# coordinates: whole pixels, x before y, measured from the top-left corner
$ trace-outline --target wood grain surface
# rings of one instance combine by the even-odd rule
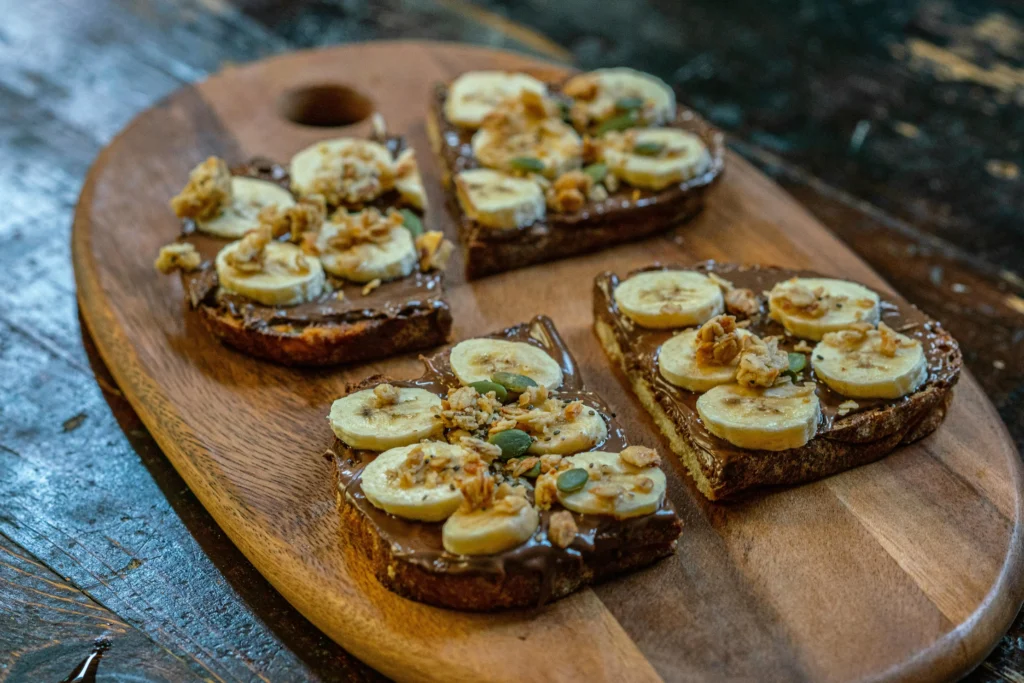
[[[771,680],[951,677],[972,667],[994,645],[1021,605],[1021,465],[1002,424],[970,375],[961,380],[948,420],[933,436],[880,462],[812,485],[764,495],[737,505],[713,505],[700,498],[678,463],[669,457],[670,495],[686,524],[677,555],[649,569],[537,610],[496,615],[467,615],[414,604],[386,592],[366,571],[365,562],[339,545],[327,464],[319,455],[332,438],[323,416],[346,383],[379,371],[406,377],[418,375],[418,362],[410,357],[335,371],[294,371],[257,362],[219,346],[185,310],[177,278],[159,278],[152,269],[153,254],[179,230],[166,204],[194,164],[212,152],[235,162],[259,153],[282,160],[318,138],[366,133],[368,122],[342,129],[300,127],[279,116],[278,100],[292,89],[341,82],[369,95],[394,129],[409,136],[420,155],[434,209],[427,221],[451,233],[422,122],[431,83],[471,68],[520,68],[536,64],[516,55],[460,46],[422,43],[378,43],[296,53],[224,72],[197,86],[179,91],[135,120],[102,152],[87,178],[75,217],[73,251],[78,294],[86,322],[116,380],[179,473],[238,547],[279,591],[309,619],[368,664],[396,678],[457,680],[590,677],[616,680],[738,678]],[[703,215],[673,235],[597,254],[465,284],[458,260],[451,265],[449,287],[457,338],[494,330],[543,313],[552,316],[582,366],[585,380],[611,403],[635,441],[667,450],[653,426],[605,359],[590,329],[590,282],[606,268],[621,272],[655,260],[741,260],[810,267],[885,287],[872,272],[775,185],[733,154],[725,178]]]

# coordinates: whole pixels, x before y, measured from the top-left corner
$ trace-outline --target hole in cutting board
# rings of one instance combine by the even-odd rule
[[[369,98],[356,90],[347,86],[338,84],[322,84],[293,89],[282,96],[279,102],[279,111],[284,118],[301,125],[321,127],[337,127],[355,124],[369,117],[374,112],[374,105]]]

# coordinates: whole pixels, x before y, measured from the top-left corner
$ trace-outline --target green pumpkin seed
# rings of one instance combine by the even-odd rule
[[[565,493],[569,493],[581,490],[586,484],[589,478],[587,471],[582,468],[575,468],[562,472],[557,478],[556,485],[559,490]]]
[[[545,165],[541,160],[534,157],[517,157],[509,160],[509,165],[515,170],[525,172],[540,173],[544,171]]]
[[[495,433],[488,439],[490,443],[498,446],[501,450],[501,454],[500,459],[504,461],[524,455],[532,444],[533,440],[526,432],[516,429],[511,429]]]
[[[656,156],[662,152],[665,148],[665,144],[654,142],[641,142],[634,145],[632,153],[643,156]]]
[[[591,177],[594,183],[600,183],[606,176],[608,172],[607,164],[602,163],[595,163],[587,166],[582,169],[584,173]]]
[[[644,100],[639,97],[623,97],[616,100],[615,105],[616,110],[621,111],[630,111],[643,108],[644,104]]]
[[[403,216],[403,227],[409,231],[414,239],[424,233],[424,228],[421,219],[415,213],[408,209],[402,208],[399,213]]]
[[[495,382],[484,380],[473,382],[468,385],[478,391],[481,395],[485,395],[490,392],[494,392],[498,401],[504,403],[508,398],[508,393],[504,386]]]
[[[505,372],[497,372],[492,375],[491,381],[499,384],[506,388],[509,392],[520,394],[529,388],[538,386],[536,382],[527,376]]]
[[[628,129],[636,126],[639,122],[640,118],[636,110],[633,110],[606,120],[596,128],[595,133],[598,136],[611,131],[619,131]]]
[[[531,469],[521,475],[527,478],[535,478],[539,476],[541,472],[541,464],[539,460],[538,460]]]
[[[788,359],[789,367],[781,373],[782,375],[789,376],[793,382],[797,382],[799,373],[805,369],[807,361],[805,355],[801,353],[789,352],[788,355]]]

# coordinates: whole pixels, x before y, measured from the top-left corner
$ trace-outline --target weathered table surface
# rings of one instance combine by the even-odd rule
[[[362,680],[379,678],[318,632],[277,595],[216,527],[153,443],[80,332],[68,251],[70,218],[84,174],[97,152],[134,114],[183,84],[230,64],[310,45],[379,38],[431,37],[515,48],[588,66],[625,62],[657,72],[677,86],[686,99],[732,134],[732,146],[767,170],[908,297],[945,322],[966,348],[968,364],[999,408],[1019,446],[1023,443],[1024,327],[1022,218],[1024,214],[1024,34],[1020,5],[981,2],[967,9],[948,3],[818,3],[692,2],[580,3],[465,3],[455,0],[375,3],[371,9],[338,0],[280,3],[269,0],[14,0],[0,4],[0,238],[0,605],[0,680],[60,680],[88,660],[103,680]],[[981,681],[1020,680],[1024,672],[1024,624],[1020,619],[997,650],[970,678]]]

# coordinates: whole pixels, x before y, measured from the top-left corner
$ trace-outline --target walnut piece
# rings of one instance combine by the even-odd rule
[[[557,493],[557,481],[554,472],[543,474],[537,478],[534,491],[534,498],[535,506],[540,510],[547,510],[558,500]]]
[[[890,358],[895,356],[899,346],[899,338],[895,332],[887,325],[883,322],[880,322],[877,329],[879,336],[879,344],[878,349],[880,354]]]
[[[363,296],[367,296],[371,293],[376,289],[381,286],[382,282],[381,278],[376,278],[365,284],[361,291]]]
[[[736,318],[730,315],[719,315],[709,320],[700,327],[696,336],[696,360],[698,365],[726,365],[732,362],[740,352],[740,340],[736,331]]]
[[[393,229],[402,225],[404,221],[402,214],[390,208],[385,215],[374,208],[352,213],[340,209],[331,216],[329,228],[325,226],[325,231],[318,243],[320,250],[345,251],[356,245],[364,243],[382,244],[389,240]]]
[[[629,446],[620,452],[619,456],[622,461],[633,467],[642,468],[660,465],[661,460],[659,455],[656,450],[642,446]]]
[[[868,338],[868,334],[875,328],[869,323],[862,322],[852,324],[848,328],[834,332],[830,332],[823,335],[822,341],[831,346],[838,348],[854,348],[859,346]]]
[[[513,467],[512,474],[515,477],[520,477],[531,470],[536,465],[541,461],[536,455],[519,459]]]
[[[739,384],[750,387],[760,386],[765,387],[772,387],[778,379],[782,371],[789,368],[788,354],[778,348],[778,340],[774,338],[768,338],[763,340],[755,335],[750,335],[743,338],[743,346],[740,356],[736,379]]]
[[[560,510],[551,514],[549,519],[548,536],[554,546],[561,548],[566,548],[572,543],[578,533],[578,529],[572,514],[566,510]]]
[[[202,261],[201,256],[192,244],[186,243],[173,243],[161,247],[154,265],[157,270],[164,274],[169,274],[177,270],[184,272],[190,272],[198,269]]]
[[[224,160],[212,155],[193,169],[190,173],[188,182],[182,191],[170,201],[170,206],[178,217],[199,220],[208,220],[217,216],[224,207],[231,203],[233,197],[231,173]]]
[[[264,259],[266,246],[271,242],[271,234],[269,228],[262,226],[255,230],[248,232],[239,242],[236,248],[227,254],[225,259],[227,264],[236,270],[243,273],[258,273],[264,269]]]
[[[735,315],[741,315],[748,318],[758,313],[760,309],[760,305],[756,296],[752,290],[747,288],[734,288],[724,293],[724,299],[727,311]]]
[[[465,511],[470,511],[482,509],[490,505],[493,499],[495,488],[494,478],[485,470],[480,470],[474,474],[463,477],[459,483],[459,487],[463,495],[463,502],[460,508]]]
[[[360,205],[372,200],[394,187],[395,174],[391,165],[378,158],[368,146],[354,145],[340,150],[332,150],[324,145],[320,149],[321,155],[320,164],[312,181],[310,190],[317,194],[323,195],[328,205],[335,206],[343,204]]]
[[[443,233],[439,231],[428,231],[416,238],[415,244],[419,257],[420,271],[427,272],[434,270],[444,270],[454,250],[454,246],[449,240],[445,239]]]
[[[270,205],[263,208],[258,215],[260,226],[268,228],[274,239],[288,234],[290,242],[301,243],[307,234],[318,232],[323,224],[326,216],[326,202],[322,195],[311,195],[305,197],[293,206],[282,209],[276,205]]]
[[[373,391],[378,408],[383,408],[397,403],[400,395],[400,390],[396,387],[387,383],[375,385]]]
[[[793,278],[772,291],[771,302],[787,314],[813,318],[820,318],[846,301],[848,297],[842,296],[834,296],[827,294],[823,287],[818,287],[813,290],[798,283],[797,278]]]
[[[478,455],[484,462],[489,463],[501,455],[501,447],[473,436],[462,436],[459,441],[459,444]]]
[[[562,174],[554,182],[546,193],[546,200],[549,208],[558,212],[573,213],[581,209],[589,196],[594,185],[593,178],[588,174],[578,170],[573,170]]]
[[[502,404],[490,394],[482,395],[472,387],[460,387],[450,391],[442,402],[439,414],[443,427],[447,430],[453,430],[448,435],[449,441],[456,444],[465,434],[485,436],[491,423],[499,418]],[[465,433],[459,435],[460,430]]]

